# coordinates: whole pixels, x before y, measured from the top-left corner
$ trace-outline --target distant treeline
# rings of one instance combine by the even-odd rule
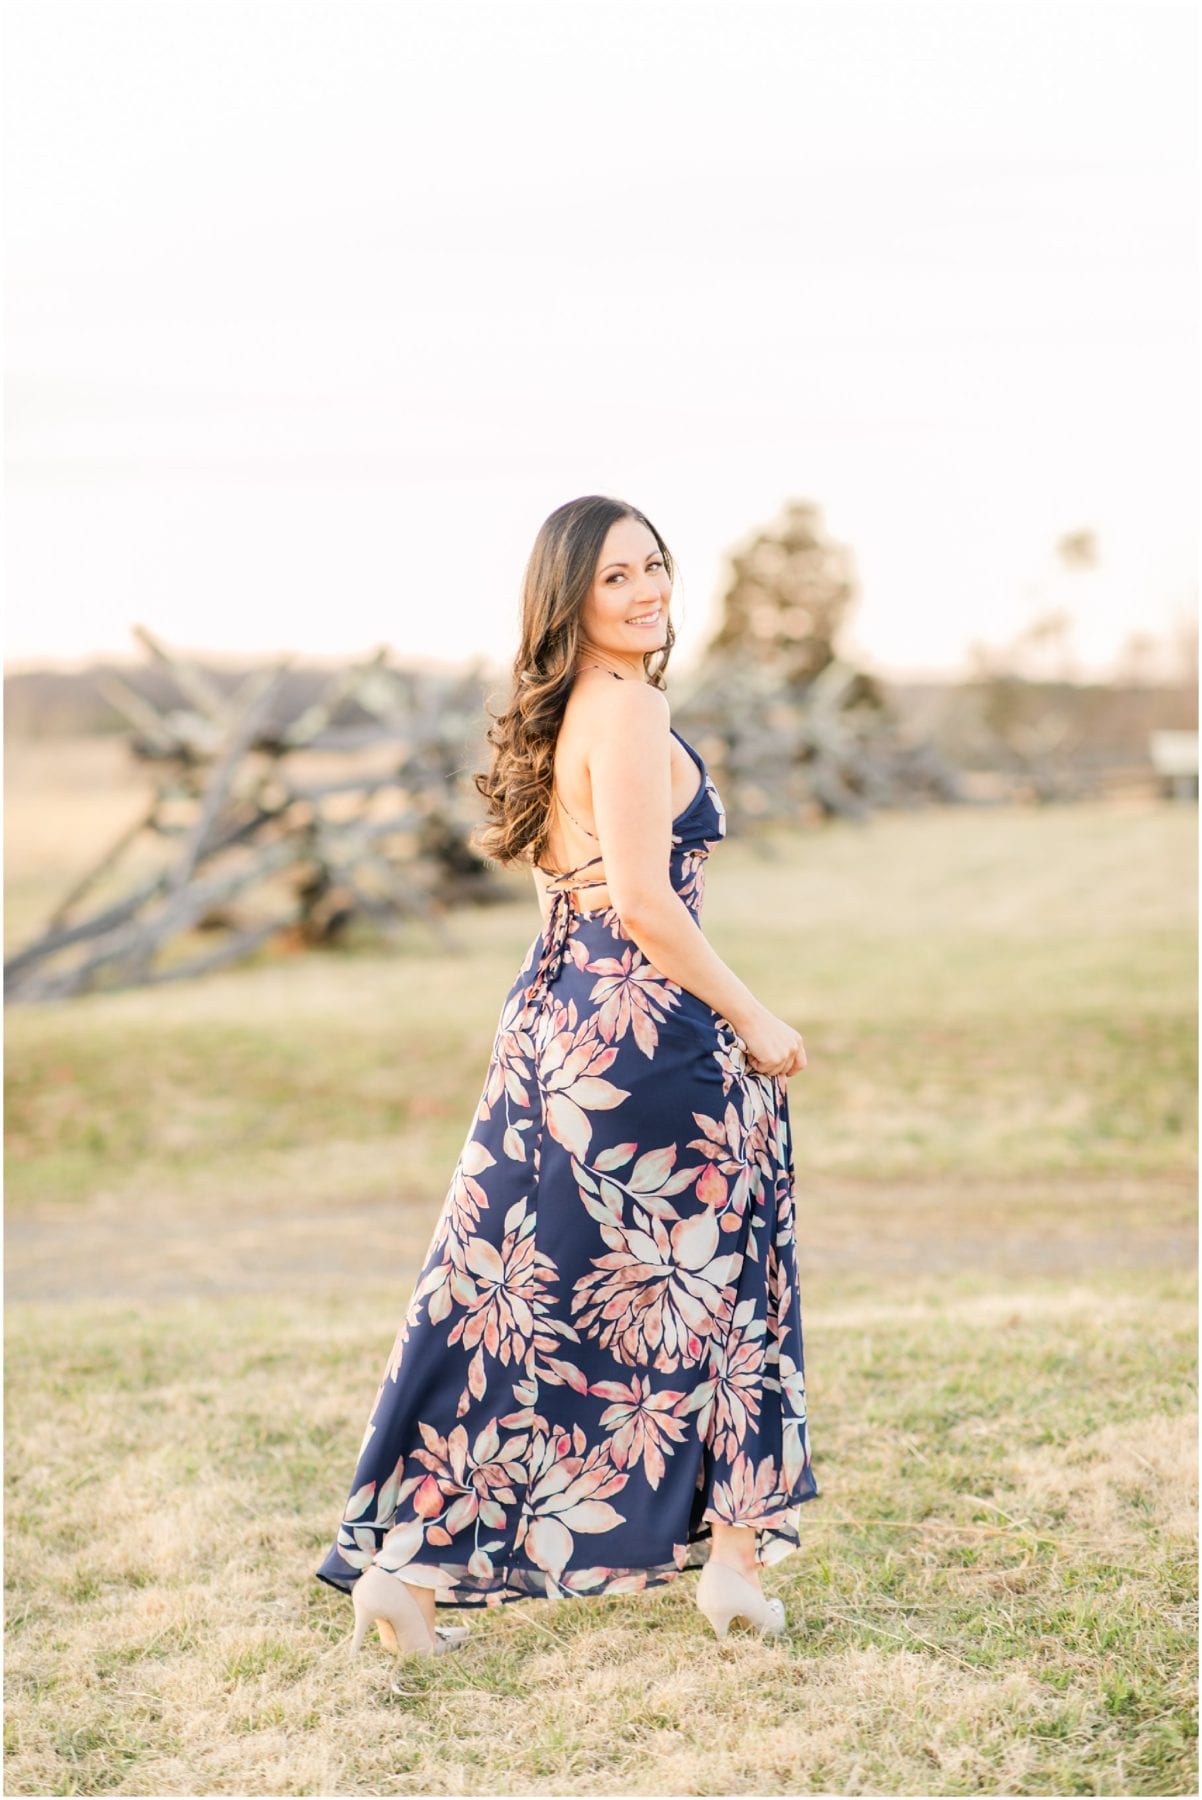
[[[1152,731],[1198,729],[1197,688],[1188,684],[1078,683],[1027,678],[1003,673],[946,683],[917,682],[885,684],[888,695],[902,718],[934,741],[951,762],[962,768],[993,767],[999,746],[1032,743],[1044,735],[1066,762],[1150,763],[1149,741]]]
[[[27,739],[129,734],[129,724],[108,701],[101,688],[105,676],[113,676],[160,710],[169,711],[185,705],[171,669],[156,663],[98,662],[78,670],[32,669],[4,674],[5,735]],[[324,691],[331,675],[328,667],[298,665],[284,675],[280,690],[280,724],[298,715]],[[270,664],[214,667],[197,663],[209,680],[223,694],[232,695],[251,673]],[[348,700],[337,715],[337,723],[355,723],[369,717],[357,703]]]
[[[1028,724],[1033,730],[1052,713],[1063,721],[1072,747],[1092,755],[1139,760],[1146,758],[1152,730],[1197,728],[1197,691],[1192,685],[1116,685],[1028,680],[1011,674],[958,681],[880,682],[881,687],[904,721],[933,737],[947,756],[962,766],[979,765],[983,727],[1007,734]],[[154,664],[113,663],[72,670],[38,669],[6,673],[4,683],[6,735],[24,739],[128,734],[129,727],[105,698],[99,683],[109,673],[162,709],[183,704],[170,670]],[[281,725],[315,701],[329,679],[329,668],[297,666],[287,673],[278,699]],[[232,693],[253,669],[249,666],[204,668],[209,680],[223,692]],[[354,723],[368,717],[354,701],[347,701],[337,723]],[[482,693],[481,732],[485,724]]]

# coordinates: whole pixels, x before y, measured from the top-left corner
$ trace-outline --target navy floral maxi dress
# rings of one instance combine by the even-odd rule
[[[807,1426],[787,1079],[752,1071],[731,1023],[646,960],[612,907],[579,910],[575,885],[552,890],[550,918],[531,945],[502,1007],[482,1093],[406,1312],[380,1381],[336,1540],[315,1575],[346,1592],[372,1560],[452,1607],[639,1591],[662,1585],[701,1562],[713,1521],[755,1527],[758,1561],[770,1564],[798,1546],[797,1505],[817,1496]],[[699,753],[680,738],[700,771],[695,798],[672,822],[670,881],[695,918],[701,914],[707,856],[727,829],[723,803]]]

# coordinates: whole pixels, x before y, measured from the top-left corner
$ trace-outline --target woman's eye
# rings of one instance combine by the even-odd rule
[[[649,566],[662,568],[664,565],[662,559],[657,558],[652,560]],[[620,572],[616,572],[608,578],[610,583],[622,577]]]

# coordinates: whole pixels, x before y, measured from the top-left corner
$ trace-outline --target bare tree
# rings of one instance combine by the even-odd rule
[[[810,500],[792,499],[770,525],[753,533],[730,557],[730,580],[720,602],[719,620],[684,700],[684,712],[718,766],[732,824],[767,819],[839,814],[860,819],[876,806],[960,797],[956,773],[930,742],[902,729],[876,679],[840,656],[837,639],[859,590],[851,549],[826,534],[820,508]]]
[[[835,658],[834,646],[849,608],[859,593],[850,549],[825,535],[820,508],[810,501],[789,500],[774,525],[757,532],[730,556],[731,578],[720,604],[719,623],[707,649],[707,659],[723,661],[733,654],[745,663],[768,665],[787,687],[805,687]]]

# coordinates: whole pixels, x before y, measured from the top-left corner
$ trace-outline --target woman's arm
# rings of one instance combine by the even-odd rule
[[[550,917],[550,901],[548,885],[548,877],[536,865],[532,865],[531,871],[536,889],[536,894],[540,911],[543,930],[548,926]]]
[[[590,699],[599,713],[588,756],[592,809],[599,836],[610,899],[628,933],[646,957],[671,980],[698,996],[743,1034],[762,1021],[765,1010],[746,985],[717,954],[671,883],[669,866],[672,829],[671,754],[667,695],[648,684],[629,681],[598,685]]]

